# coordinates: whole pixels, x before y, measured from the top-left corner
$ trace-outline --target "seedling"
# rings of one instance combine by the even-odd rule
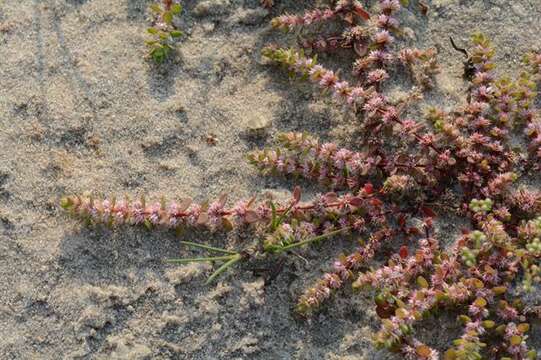
[[[175,16],[179,16],[182,11],[182,7],[180,3],[175,2],[172,0],[163,0],[152,4],[149,8],[152,18],[152,26],[147,29],[147,31],[153,39],[146,41],[150,57],[157,63],[162,63],[170,54],[174,50],[174,46],[178,38],[182,37],[182,32],[178,29],[176,27],[173,21]]]

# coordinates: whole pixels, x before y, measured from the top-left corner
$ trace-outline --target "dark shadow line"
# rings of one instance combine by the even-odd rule
[[[72,88],[81,90],[83,96],[84,102],[86,102],[92,113],[93,120],[96,121],[98,116],[97,115],[96,107],[92,99],[90,90],[90,86],[86,80],[83,77],[76,65],[70,50],[67,46],[66,43],[65,37],[60,25],[61,22],[60,17],[56,11],[55,11],[52,23],[53,29],[56,35],[62,54],[64,66],[68,69],[71,74]],[[92,124],[88,124],[92,129]],[[89,122],[84,120],[82,121]]]

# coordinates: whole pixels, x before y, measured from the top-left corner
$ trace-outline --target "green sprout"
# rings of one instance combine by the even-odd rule
[[[146,41],[146,44],[149,49],[149,56],[157,63],[162,63],[170,54],[174,49],[174,45],[177,39],[183,35],[182,31],[177,29],[173,22],[174,16],[179,15],[182,11],[182,7],[181,5],[170,0],[165,0],[161,3],[154,3],[149,7],[153,17],[153,25],[146,30],[152,36],[151,40]]]

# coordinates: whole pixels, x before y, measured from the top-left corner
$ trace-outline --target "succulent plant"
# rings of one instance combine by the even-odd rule
[[[340,256],[320,279],[300,296],[297,307],[299,313],[307,317],[316,312],[346,285],[360,291],[370,287],[375,293],[374,306],[382,326],[374,336],[375,345],[400,354],[407,359],[537,359],[536,351],[528,346],[529,321],[541,312],[525,305],[520,297],[540,284],[541,278],[541,193],[515,184],[541,165],[541,119],[535,105],[536,85],[541,79],[541,54],[531,53],[526,56],[524,69],[516,79],[496,76],[493,59],[495,51],[488,38],[479,33],[473,35],[470,50],[460,49],[467,57],[465,73],[470,85],[468,98],[464,105],[450,111],[435,107],[428,108],[425,118],[415,119],[408,115],[408,106],[419,99],[419,91],[429,91],[433,84],[432,77],[439,70],[434,49],[419,50],[400,46],[401,30],[397,15],[402,6],[410,6],[407,1],[378,0],[375,14],[357,0],[339,0],[326,8],[309,10],[304,15],[284,15],[271,20],[272,27],[289,32],[298,32],[299,48],[270,45],[264,48],[263,55],[269,62],[283,67],[293,77],[310,82],[356,119],[359,130],[371,135],[361,139],[350,149],[300,133],[279,134],[277,148],[252,151],[247,160],[263,175],[306,178],[331,191],[302,203],[300,187],[295,187],[290,200],[281,203],[250,198],[228,208],[225,195],[212,203],[198,204],[189,199],[169,203],[92,198],[88,196],[67,196],[61,202],[62,207],[87,223],[119,227],[123,225],[143,225],[150,229],[161,227],[177,230],[202,227],[215,231],[250,226],[256,229],[259,241],[238,249],[222,249],[191,242],[182,243],[219,255],[197,258],[171,260],[178,263],[197,261],[222,262],[221,266],[209,277],[210,282],[236,263],[248,261],[261,254],[272,258],[332,237],[352,234],[365,239],[353,253]],[[462,335],[445,349],[434,349],[417,338],[415,329],[421,319],[454,313],[463,327]],[[442,240],[450,237],[435,226],[439,213],[451,212],[468,219],[470,225],[447,248]],[[318,63],[317,52],[348,51],[353,59],[350,80]],[[394,102],[385,95],[384,86],[399,71],[411,74],[412,89],[406,102]],[[403,240],[382,266],[376,267],[373,259],[383,245],[395,246]],[[511,135],[525,134],[529,147],[518,150],[511,142]],[[328,21],[344,28],[339,35],[325,32]],[[445,202],[449,193],[457,201],[457,206]],[[163,5],[169,20],[177,13]]]

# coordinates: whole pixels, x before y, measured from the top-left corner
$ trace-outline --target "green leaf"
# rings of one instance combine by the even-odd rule
[[[151,27],[152,28],[148,28],[147,31],[149,33],[154,35],[158,34],[158,29]]]
[[[166,11],[168,12],[164,12],[162,16],[163,21],[167,24],[171,24],[173,19],[173,15],[171,11]]]
[[[147,219],[145,219],[144,224],[144,225],[148,230],[152,230],[152,223]]]
[[[158,47],[154,49],[153,49],[150,54],[155,62],[159,63],[163,62],[163,61],[165,57],[165,51],[163,47]]]
[[[176,38],[180,37],[184,34],[180,31],[178,30],[174,30],[170,32],[171,37]]]
[[[272,215],[271,226],[270,226],[272,231],[275,231],[278,225],[276,224],[277,218],[277,213],[276,208],[273,202],[270,202],[270,204],[272,211]]]
[[[426,289],[430,286],[429,285],[427,281],[424,277],[420,276],[418,277],[417,278],[417,283],[421,288]]]
[[[229,260],[233,259],[236,255],[229,255],[225,256],[211,257],[191,258],[171,259],[166,260],[167,263],[186,264],[186,263],[199,262],[211,262],[216,261]]]
[[[293,207],[295,204],[296,203],[291,203],[291,204],[281,215],[276,221],[275,228],[273,229],[275,229],[283,223],[290,211]]]
[[[325,239],[342,232],[350,229],[350,227],[347,227],[336,230],[317,236],[298,242],[293,243],[273,249],[273,252],[281,252],[297,247],[303,246],[307,244]]]
[[[156,13],[160,13],[162,10],[160,5],[156,3],[149,5],[150,10]]]
[[[407,7],[409,4],[409,0],[400,0],[400,2],[403,7]]]
[[[213,282],[215,278],[216,278],[222,273],[239,261],[243,258],[242,255],[238,254],[225,263],[212,274],[208,279],[205,284],[207,285]]]
[[[66,209],[70,208],[73,204],[73,201],[68,197],[63,197],[60,201],[60,206],[65,209]]]
[[[224,249],[213,247],[206,245],[192,242],[186,241],[180,241],[180,243],[185,245],[199,248],[206,249],[206,250],[219,252],[226,253],[231,255],[235,255],[238,253]]]
[[[510,344],[514,346],[517,346],[521,344],[523,340],[521,336],[515,335],[510,338]]]
[[[173,4],[171,8],[171,12],[175,15],[181,14],[180,13],[182,10],[182,6],[179,4]]]

